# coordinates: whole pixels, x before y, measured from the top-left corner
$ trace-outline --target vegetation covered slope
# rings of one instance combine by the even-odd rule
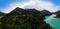
[[[46,10],[42,10],[41,13],[45,16],[50,16],[52,13]]]
[[[0,12],[0,18],[1,18],[6,15],[6,13]]]
[[[56,17],[59,18],[60,18],[60,10],[56,12]]]
[[[0,12],[0,16],[4,16],[5,14],[6,13]]]
[[[40,11],[38,11],[35,9],[22,9],[17,7],[17,8],[12,11],[6,15],[2,18],[1,17],[0,24],[0,29],[52,29],[52,27],[48,26],[50,25],[45,22],[44,21],[45,18]]]

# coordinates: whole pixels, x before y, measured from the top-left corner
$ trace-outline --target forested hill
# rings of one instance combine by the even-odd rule
[[[44,21],[45,17],[41,12],[35,9],[23,9],[18,7],[14,9],[14,10],[7,14],[2,18],[1,17],[0,24],[0,29],[52,29],[52,27]]]
[[[0,16],[2,16],[7,15],[5,13],[1,12],[0,11]]]

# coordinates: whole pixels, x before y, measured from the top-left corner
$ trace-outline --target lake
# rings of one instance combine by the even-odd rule
[[[60,18],[53,18],[57,15],[52,14],[54,15],[49,16],[45,16],[46,19],[44,21],[49,24],[51,24],[49,25],[56,29],[60,29]]]

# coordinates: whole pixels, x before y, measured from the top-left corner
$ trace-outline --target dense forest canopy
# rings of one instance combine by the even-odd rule
[[[14,9],[14,10],[7,14],[3,17],[0,19],[0,29],[52,29],[52,27],[44,21],[45,18],[43,14],[39,11],[35,9],[23,9],[18,7]]]

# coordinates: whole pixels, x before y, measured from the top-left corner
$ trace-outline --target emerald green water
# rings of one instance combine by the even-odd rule
[[[46,19],[45,20],[46,23],[50,24],[50,26],[51,26],[55,29],[60,29],[60,18],[54,18],[54,16],[52,15],[50,16],[45,16]]]

